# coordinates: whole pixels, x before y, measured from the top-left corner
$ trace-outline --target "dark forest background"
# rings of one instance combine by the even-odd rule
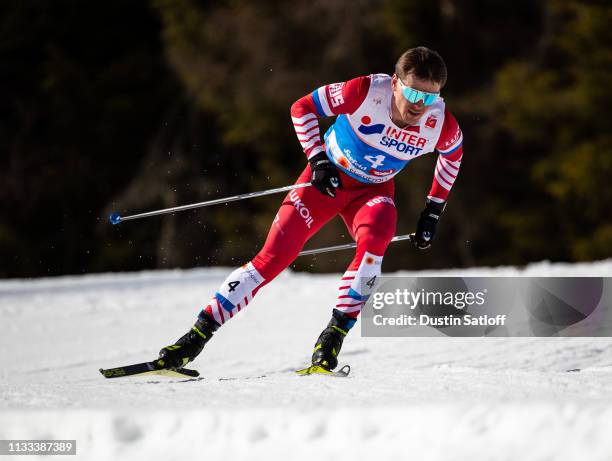
[[[111,0],[103,2],[5,0],[0,5],[0,277],[16,277],[217,265],[233,266],[244,263],[260,248],[282,196],[278,195],[111,226],[106,218],[112,210],[128,214],[291,184],[306,163],[289,118],[290,103],[321,85],[375,72],[391,73],[397,56],[406,49],[421,44],[438,50],[448,63],[449,81],[442,94],[462,126],[465,138],[463,164],[432,250],[418,252],[405,243],[395,243],[385,260],[385,270],[494,265],[520,265],[539,260],[588,261],[612,256],[612,122],[612,8],[607,1],[459,0],[309,0],[279,1]],[[397,177],[398,234],[412,232],[430,186],[435,155],[419,159]],[[352,255],[347,251],[296,260],[296,270],[342,271]],[[350,241],[338,218],[307,244],[307,248]]]

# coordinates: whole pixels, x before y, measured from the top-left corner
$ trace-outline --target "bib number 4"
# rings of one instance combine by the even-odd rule
[[[368,155],[364,156],[364,159],[371,163],[373,169],[377,169],[378,167],[382,166],[385,159],[385,155],[370,156],[372,155]]]

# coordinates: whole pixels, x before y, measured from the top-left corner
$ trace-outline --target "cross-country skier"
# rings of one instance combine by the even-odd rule
[[[313,186],[292,190],[285,198],[273,222],[263,248],[251,261],[231,273],[199,314],[195,325],[173,345],[165,347],[160,351],[160,358],[168,369],[182,367],[198,355],[217,329],[245,308],[259,290],[293,262],[307,240],[332,218],[340,214],[357,246],[354,258],[341,278],[338,299],[329,323],[317,339],[311,362],[329,371],[335,368],[344,338],[353,326],[380,273],[384,253],[396,230],[396,209],[394,203],[394,176],[414,158],[437,150],[438,157],[425,208],[418,220],[413,241],[417,248],[426,249],[431,245],[450,190],[457,176],[462,158],[462,131],[440,95],[447,78],[446,64],[438,53],[425,47],[407,50],[397,61],[394,75],[374,74],[323,86],[296,101],[291,108],[292,122],[309,163],[295,183],[312,182]],[[338,117],[321,142],[318,119],[332,116]]]

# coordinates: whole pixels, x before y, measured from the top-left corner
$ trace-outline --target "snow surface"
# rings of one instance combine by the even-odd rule
[[[152,359],[161,346],[171,343],[189,328],[198,312],[228,273],[228,269],[202,269],[194,270],[92,275],[31,280],[0,280],[0,439],[77,439],[77,459],[92,460],[280,459],[517,460],[612,460],[612,338],[361,338],[358,324],[344,344],[340,362],[353,366],[349,379],[295,376],[292,371],[308,363],[313,343],[329,319],[339,275],[311,275],[286,272],[259,293],[252,305],[220,330],[194,365],[205,379],[187,380],[148,377],[105,380],[96,370]],[[596,263],[575,265],[540,263],[521,269],[511,267],[421,272],[417,275],[464,276],[612,276],[612,259]]]

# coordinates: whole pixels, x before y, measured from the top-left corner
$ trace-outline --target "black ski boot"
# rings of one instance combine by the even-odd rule
[[[196,322],[190,331],[184,335],[172,345],[162,348],[159,353],[159,362],[165,368],[180,368],[184,366],[189,362],[193,361],[200,353],[213,334],[220,326],[211,316],[203,311],[201,311]]]
[[[329,371],[333,370],[338,364],[337,356],[341,349],[344,338],[356,320],[334,308],[332,318],[317,340],[312,357],[312,364],[323,368]]]

